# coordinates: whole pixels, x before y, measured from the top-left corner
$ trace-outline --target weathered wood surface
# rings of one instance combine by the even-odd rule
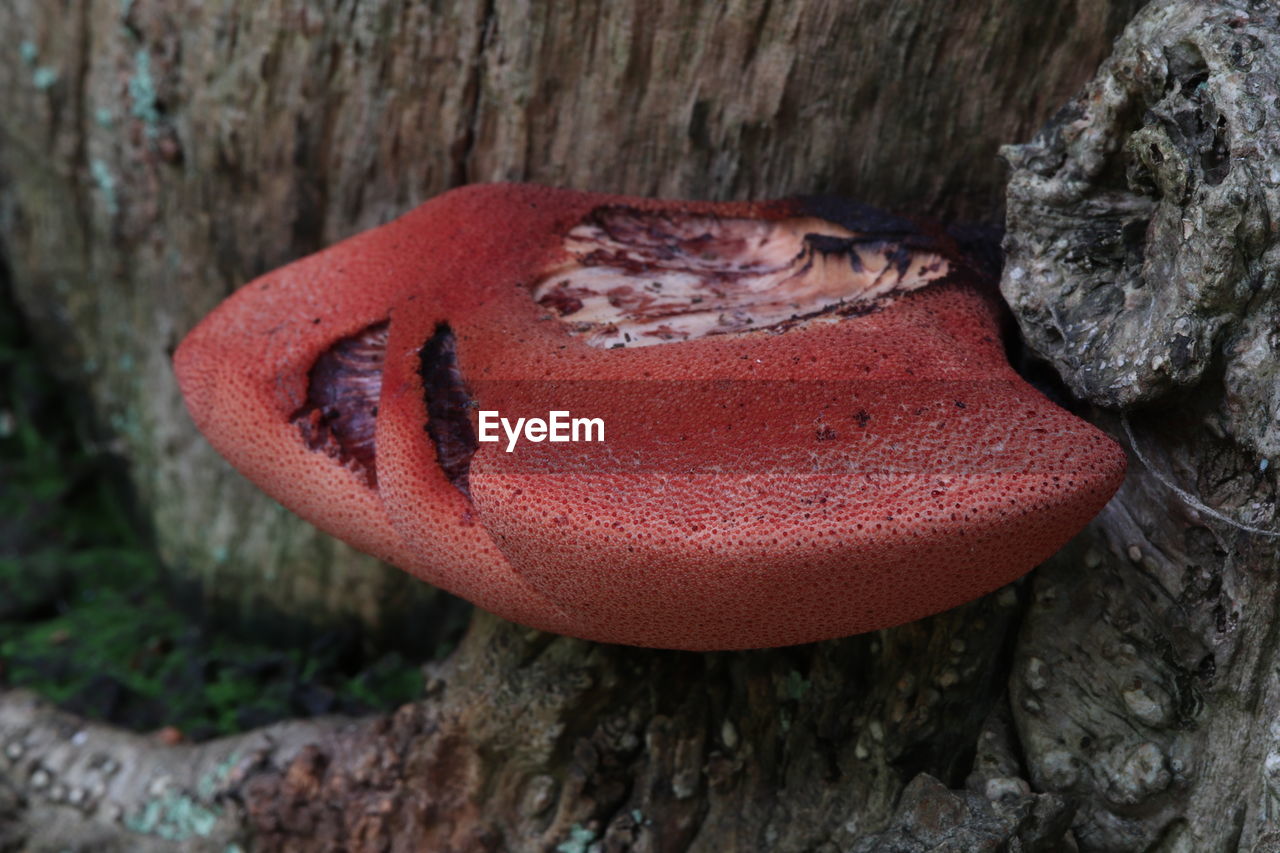
[[[1032,143],[1014,148],[1003,288],[1029,341],[1083,398],[1113,409],[1107,423],[1132,448],[1128,483],[1085,537],[1034,576],[1034,601],[1022,629],[1009,685],[1032,784],[1077,799],[1076,837],[1087,850],[1280,850],[1280,636],[1280,548],[1274,464],[1280,445],[1280,161],[1280,10],[1272,3],[1161,2],[1144,12],[1094,80]]]

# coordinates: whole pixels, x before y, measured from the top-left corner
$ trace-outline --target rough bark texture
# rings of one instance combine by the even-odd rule
[[[1280,10],[1272,3],[1234,1],[1155,3],[1134,22],[1096,78],[1029,144],[1007,150],[1012,165],[1004,290],[1029,341],[1083,398],[1124,412],[1110,421],[1134,457],[1127,485],[1085,537],[1034,576],[1034,597],[1017,648],[1010,694],[1033,786],[1079,800],[1076,836],[1090,850],[1275,850],[1280,802],[1280,703],[1275,468],[1280,407],[1280,290]]]
[[[1138,16],[1096,78],[1031,144],[1012,149],[1005,291],[1029,341],[1135,450],[1129,483],[1099,520],[1028,585],[893,631],[781,651],[703,655],[642,651],[545,636],[478,614],[460,650],[432,671],[427,697],[385,719],[311,722],[197,747],[166,747],[66,720],[15,695],[0,697],[0,848],[165,849],[176,832],[187,849],[405,850],[1208,851],[1280,849],[1277,592],[1275,504],[1280,167],[1280,13],[1271,2],[1160,0]],[[163,8],[140,0],[123,8],[86,4],[60,29],[36,3],[0,9],[4,31],[30,34],[31,51],[6,47],[3,125],[5,243],[24,304],[71,370],[94,358],[89,387],[132,458],[167,554],[182,571],[222,582],[307,561],[290,547],[209,561],[219,537],[187,514],[249,500],[226,472],[216,494],[182,484],[220,470],[181,420],[162,352],[224,290],[257,270],[384,218],[454,181],[521,176],[597,189],[724,197],[835,189],[901,208],[984,219],[998,208],[1001,176],[986,158],[997,140],[1020,138],[1089,73],[1132,6],[975,3],[958,12],[936,4],[752,5],[677,12],[677,5],[540,10],[359,6],[337,19],[298,5]],[[304,611],[342,610],[313,575]],[[127,767],[95,789],[95,754]],[[335,577],[355,570],[334,550],[318,563]],[[373,596],[363,618],[383,619]]]
[[[233,841],[266,850],[550,850],[555,848],[651,851],[874,850],[904,785],[915,777],[913,800],[925,802],[933,834],[1004,841],[1014,833],[1061,838],[1072,809],[1061,797],[1033,795],[1018,776],[996,713],[979,748],[987,760],[972,762],[979,731],[1003,688],[998,668],[1019,598],[1008,590],[947,614],[885,633],[779,652],[722,654],[662,653],[551,637],[479,613],[463,646],[429,676],[426,699],[381,719],[285,726],[200,747],[166,747],[33,709],[27,695],[0,696],[0,776],[14,793],[0,800],[0,828],[8,808],[11,838],[43,847],[73,839],[92,840],[94,850],[133,850],[177,836],[190,849],[223,851]],[[905,808],[894,827],[903,833],[921,822],[917,809]],[[948,791],[963,783],[972,763],[974,795]],[[972,810],[983,822],[975,829],[962,820]],[[103,760],[120,769],[100,781]],[[69,790],[93,791],[70,803]]]

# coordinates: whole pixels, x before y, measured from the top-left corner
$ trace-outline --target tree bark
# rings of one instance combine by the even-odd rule
[[[1091,83],[1028,145],[1013,147],[1003,288],[1030,344],[1054,366],[1075,395],[1110,409],[1105,421],[1130,448],[1132,463],[1126,485],[1084,537],[1035,575],[1034,600],[1022,629],[1009,685],[1032,784],[1081,802],[1074,830],[1083,848],[1094,850],[1280,850],[1280,750],[1277,612],[1279,549],[1274,461],[1280,446],[1280,240],[1275,223],[1280,220],[1280,16],[1272,3],[1161,3],[1143,12]]]
[[[431,669],[427,697],[383,719],[297,723],[200,746],[170,747],[70,720],[14,693],[0,698],[0,848],[91,842],[101,849],[190,848],[476,850],[1164,850],[1280,850],[1276,582],[1277,306],[1280,182],[1280,17],[1267,2],[1160,0],[1139,13],[1093,80],[1029,144],[1012,148],[1004,291],[1029,343],[1132,452],[1130,480],[1101,517],[1031,580],[950,612],[889,631],[793,649],[700,655],[605,646],[535,633],[478,612],[459,651]],[[35,87],[44,41],[3,93],[31,122],[4,120],[6,244],[23,304],[44,328],[75,330],[56,352],[74,360],[147,352],[149,389],[122,385],[118,363],[92,376],[99,410],[150,412],[120,446],[157,467],[139,489],[153,507],[169,556],[206,547],[174,495],[209,508],[216,498],[183,495],[170,453],[180,448],[192,473],[216,467],[181,423],[158,343],[127,338],[110,324],[156,322],[167,345],[232,281],[385,217],[454,181],[522,176],[594,189],[728,197],[833,189],[901,209],[982,220],[1000,211],[1002,175],[977,163],[999,140],[1020,138],[1091,71],[1128,7],[975,4],[949,18],[936,4],[752,7],[678,14],[673,7],[531,10],[532,25],[501,4],[478,10],[359,7],[344,25],[289,8],[304,36],[282,34],[283,10],[227,16],[200,47],[169,18],[139,0],[109,37],[94,5],[78,24],[76,85]],[[105,136],[142,166],[114,184],[93,156],[95,64],[118,38],[141,46],[116,58],[134,80],[144,50],[163,95]],[[250,554],[198,575],[222,582],[262,565],[282,570],[285,550]],[[139,285],[185,268],[183,300]],[[300,604],[304,612],[334,613],[320,594]],[[17,169],[14,151],[24,151],[45,169]],[[235,79],[268,78],[249,98]],[[60,229],[75,252],[52,253]],[[82,141],[59,150],[63,132]]]

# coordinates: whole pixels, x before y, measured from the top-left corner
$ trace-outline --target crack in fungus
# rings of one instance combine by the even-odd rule
[[[479,444],[469,416],[473,401],[457,363],[455,334],[447,324],[442,322],[420,350],[420,375],[422,380],[428,417],[425,428],[435,448],[438,463],[449,481],[470,501],[469,471],[471,460]]]
[[[306,402],[291,417],[308,449],[322,451],[342,465],[363,476],[371,488],[377,485],[375,430],[388,334],[388,321],[381,321],[367,327],[359,333],[340,339],[316,359],[309,374]]]

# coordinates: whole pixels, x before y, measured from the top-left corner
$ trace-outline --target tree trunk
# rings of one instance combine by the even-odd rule
[[[509,850],[1280,850],[1277,710],[1275,475],[1280,387],[1275,355],[1280,167],[1280,18],[1268,3],[1161,0],[1139,14],[1095,80],[1029,144],[1013,149],[1004,290],[1030,344],[1133,450],[1129,482],[1098,521],[1024,585],[902,628],[810,646],[752,653],[662,653],[550,637],[477,613],[462,647],[432,671],[426,698],[384,719],[293,724],[195,747],[169,747],[65,718],[16,693],[0,697],[0,847],[187,848]],[[1134,4],[971,3],[958,12],[933,3],[748,5],[681,12],[676,4],[610,4],[599,9],[404,9],[383,3],[325,13],[299,5],[168,8],[142,0],[113,7],[12,4],[0,22],[15,37],[2,68],[5,245],[19,296],[59,363],[80,379],[134,468],[166,559],[211,599],[244,589],[243,612],[288,607],[308,618],[358,617],[377,627],[393,617],[378,603],[392,576],[351,589],[370,568],[259,502],[203,446],[182,417],[164,353],[236,281],[387,217],[455,182],[519,177],[599,190],[727,198],[832,190],[898,209],[983,221],[999,216],[1004,188],[994,146],[1023,137],[1091,73]]]
[[[1066,793],[1081,803],[1075,832],[1083,848],[1097,850],[1280,850],[1280,705],[1276,477],[1272,463],[1280,449],[1280,113],[1280,15],[1273,3],[1165,3],[1145,11],[1089,86],[1031,144],[1013,148],[1003,289],[1031,345],[1052,363],[1076,395],[1110,409],[1105,422],[1130,446],[1131,466],[1126,486],[1077,545],[1037,573],[1010,680],[1015,716],[1033,787]]]

